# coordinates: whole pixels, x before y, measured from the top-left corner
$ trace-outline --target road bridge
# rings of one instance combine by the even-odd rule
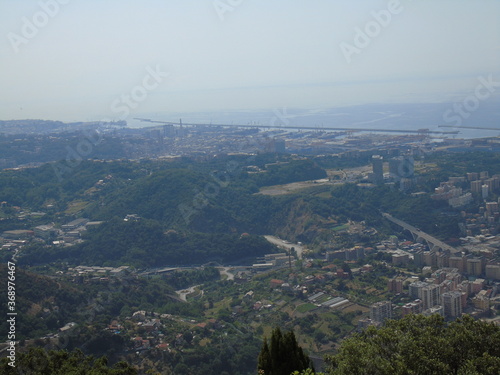
[[[428,246],[430,250],[438,251],[439,250],[444,251],[448,251],[453,254],[461,251],[443,242],[432,236],[409,224],[399,219],[398,219],[387,213],[382,213],[383,217],[394,223],[408,231],[412,234],[414,241],[419,242],[425,242]]]

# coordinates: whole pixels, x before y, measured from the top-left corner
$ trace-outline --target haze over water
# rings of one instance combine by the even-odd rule
[[[355,2],[319,0],[313,3],[298,1],[179,1],[152,0],[141,2],[127,0],[52,2],[50,8],[37,1],[14,2],[3,0],[0,5],[0,58],[3,68],[0,73],[0,111],[2,119],[43,119],[69,121],[85,121],[106,119],[126,120],[134,126],[133,117],[158,114],[157,119],[199,118],[199,122],[220,121],[241,122],[247,115],[225,116],[226,112],[269,111],[268,115],[250,114],[247,121],[262,121],[273,118],[275,110],[299,108],[314,115],[300,117],[300,121],[316,125],[369,125],[430,127],[443,123],[443,112],[424,113],[417,119],[396,107],[382,110],[396,116],[384,119],[365,109],[345,117],[337,113],[347,106],[413,103],[459,103],[475,92],[480,77],[492,76],[495,82],[500,82],[500,2],[489,0],[468,1],[446,0],[435,2],[359,0]],[[477,111],[481,111],[489,100],[498,103],[498,87],[486,98],[483,94]],[[483,122],[483,117],[475,114],[463,120]]]

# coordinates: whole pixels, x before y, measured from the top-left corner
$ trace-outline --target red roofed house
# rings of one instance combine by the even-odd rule
[[[281,287],[281,286],[284,282],[284,281],[277,279],[273,279],[270,281],[270,285],[272,288],[276,288]]]

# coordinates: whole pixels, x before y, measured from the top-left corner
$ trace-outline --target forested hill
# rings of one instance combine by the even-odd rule
[[[248,173],[242,160],[228,157],[205,162],[195,162],[186,158],[170,162],[84,162],[74,170],[71,178],[59,180],[50,166],[20,171],[7,171],[1,174],[1,192],[8,203],[5,208],[7,216],[14,205],[21,205],[32,210],[49,211],[39,224],[51,221],[62,224],[72,218],[81,217],[103,221],[102,225],[85,233],[84,243],[68,248],[35,244],[24,250],[19,263],[35,265],[53,261],[67,261],[73,264],[128,264],[140,267],[167,265],[202,264],[212,260],[227,262],[254,258],[275,251],[275,247],[254,234],[274,233],[277,227],[288,225],[280,219],[290,208],[291,197],[277,199],[255,194],[260,186],[270,183],[284,183],[326,177],[326,172],[309,160],[280,160],[276,163],[266,163],[276,159],[254,158],[258,173]],[[128,221],[123,220],[128,214],[136,214],[140,219]],[[2,221],[3,228],[8,229],[12,219]],[[70,211],[75,213],[73,217],[67,215]]]
[[[65,261],[71,264],[81,264],[115,266],[126,264],[138,267],[157,267],[167,265],[199,265],[212,261],[216,261],[224,263],[245,260],[250,260],[268,253],[276,252],[276,247],[260,236],[242,236],[234,234],[216,234],[193,232],[164,231],[160,223],[149,220],[142,220],[135,222],[128,222],[115,218],[104,224],[99,228],[90,231],[83,243],[67,248],[65,247],[34,245],[26,249],[25,254],[20,260],[20,264],[36,265],[54,261]]]
[[[40,167],[17,170],[5,170],[0,172],[0,193],[3,200],[14,206],[28,207],[35,210],[45,208],[49,202],[55,205],[54,209],[64,210],[69,201],[79,198],[86,199],[100,197],[115,198],[125,195],[149,194],[165,188],[168,192],[157,198],[171,200],[175,200],[179,203],[190,203],[198,192],[208,197],[217,196],[220,192],[212,184],[222,188],[229,187],[254,192],[258,191],[258,187],[323,178],[327,173],[314,162],[308,159],[293,159],[289,156],[266,155],[249,158],[240,156],[223,156],[205,161],[197,161],[187,158],[180,158],[170,161],[141,160],[137,161],[85,161],[75,162],[71,168],[61,166],[62,162],[46,164]],[[132,204],[139,205],[151,196],[139,196]],[[257,168],[260,172],[248,172],[249,164]],[[104,184],[96,185],[101,179]]]
[[[52,165],[17,171],[4,171],[0,173],[0,195],[5,202],[1,210],[0,230],[19,229],[31,229],[37,225],[53,222],[58,226],[79,217],[102,221],[102,225],[88,231],[83,237],[84,243],[68,248],[61,248],[39,244],[24,249],[19,259],[21,263],[34,265],[52,261],[67,261],[73,264],[126,264],[144,267],[161,265],[200,264],[213,260],[225,262],[257,257],[274,250],[257,235],[272,234],[291,240],[309,243],[316,241],[332,241],[335,234],[331,229],[352,220],[363,221],[381,231],[390,232],[388,222],[382,219],[380,211],[388,212],[446,240],[459,236],[457,220],[451,217],[442,218],[442,209],[426,195],[414,197],[386,186],[367,189],[348,183],[277,196],[255,194],[263,185],[323,178],[327,174],[313,160],[272,155],[262,155],[253,157],[226,156],[200,162],[184,158],[172,161],[118,161],[112,162],[90,161],[83,162],[61,178],[55,173]],[[27,221],[16,220],[15,205],[30,211],[41,210],[45,216]],[[137,214],[138,220],[123,221],[128,214]],[[241,238],[242,233],[249,233],[249,237]]]
[[[18,320],[22,320],[22,324],[18,326],[17,334],[18,338],[29,335],[36,335],[44,333],[48,330],[54,330],[63,326],[69,319],[74,318],[80,305],[85,299],[85,293],[73,287],[66,284],[62,284],[47,277],[28,272],[18,268],[15,273],[16,283],[16,310],[19,316]],[[6,264],[0,263],[0,280],[3,285],[7,285],[7,281],[8,269]],[[0,300],[0,308],[4,311],[8,311],[7,306],[7,293],[2,293]],[[0,323],[1,332],[8,332],[8,325],[6,319]]]
[[[172,313],[182,313],[188,316],[196,316],[200,314],[200,307],[196,305],[189,305],[178,301],[173,288],[164,282],[157,280],[124,276],[113,280],[108,283],[89,283],[69,282],[63,279],[57,279],[27,271],[18,266],[15,273],[16,281],[16,303],[17,321],[22,322],[16,326],[16,340],[41,337],[50,332],[54,332],[70,322],[78,324],[71,334],[79,333],[80,337],[75,342],[67,343],[68,349],[81,345],[91,339],[87,325],[91,323],[101,322],[108,322],[110,317],[120,314],[129,315],[134,311],[142,309],[152,309]],[[7,286],[7,264],[0,264],[0,282]],[[208,268],[199,272],[200,277],[210,278],[214,273],[218,276],[218,271]],[[8,311],[7,304],[7,292],[0,296],[0,308],[4,311]],[[4,332],[8,332],[8,322],[5,320],[0,323],[0,328]],[[104,351],[112,349],[108,347]]]

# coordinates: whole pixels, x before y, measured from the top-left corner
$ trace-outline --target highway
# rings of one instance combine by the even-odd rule
[[[382,213],[383,217],[387,219],[405,229],[411,232],[411,233],[433,245],[440,248],[444,251],[448,250],[451,253],[457,253],[461,250],[456,249],[449,245],[428,234],[413,226],[399,219],[398,219],[387,213]]]

